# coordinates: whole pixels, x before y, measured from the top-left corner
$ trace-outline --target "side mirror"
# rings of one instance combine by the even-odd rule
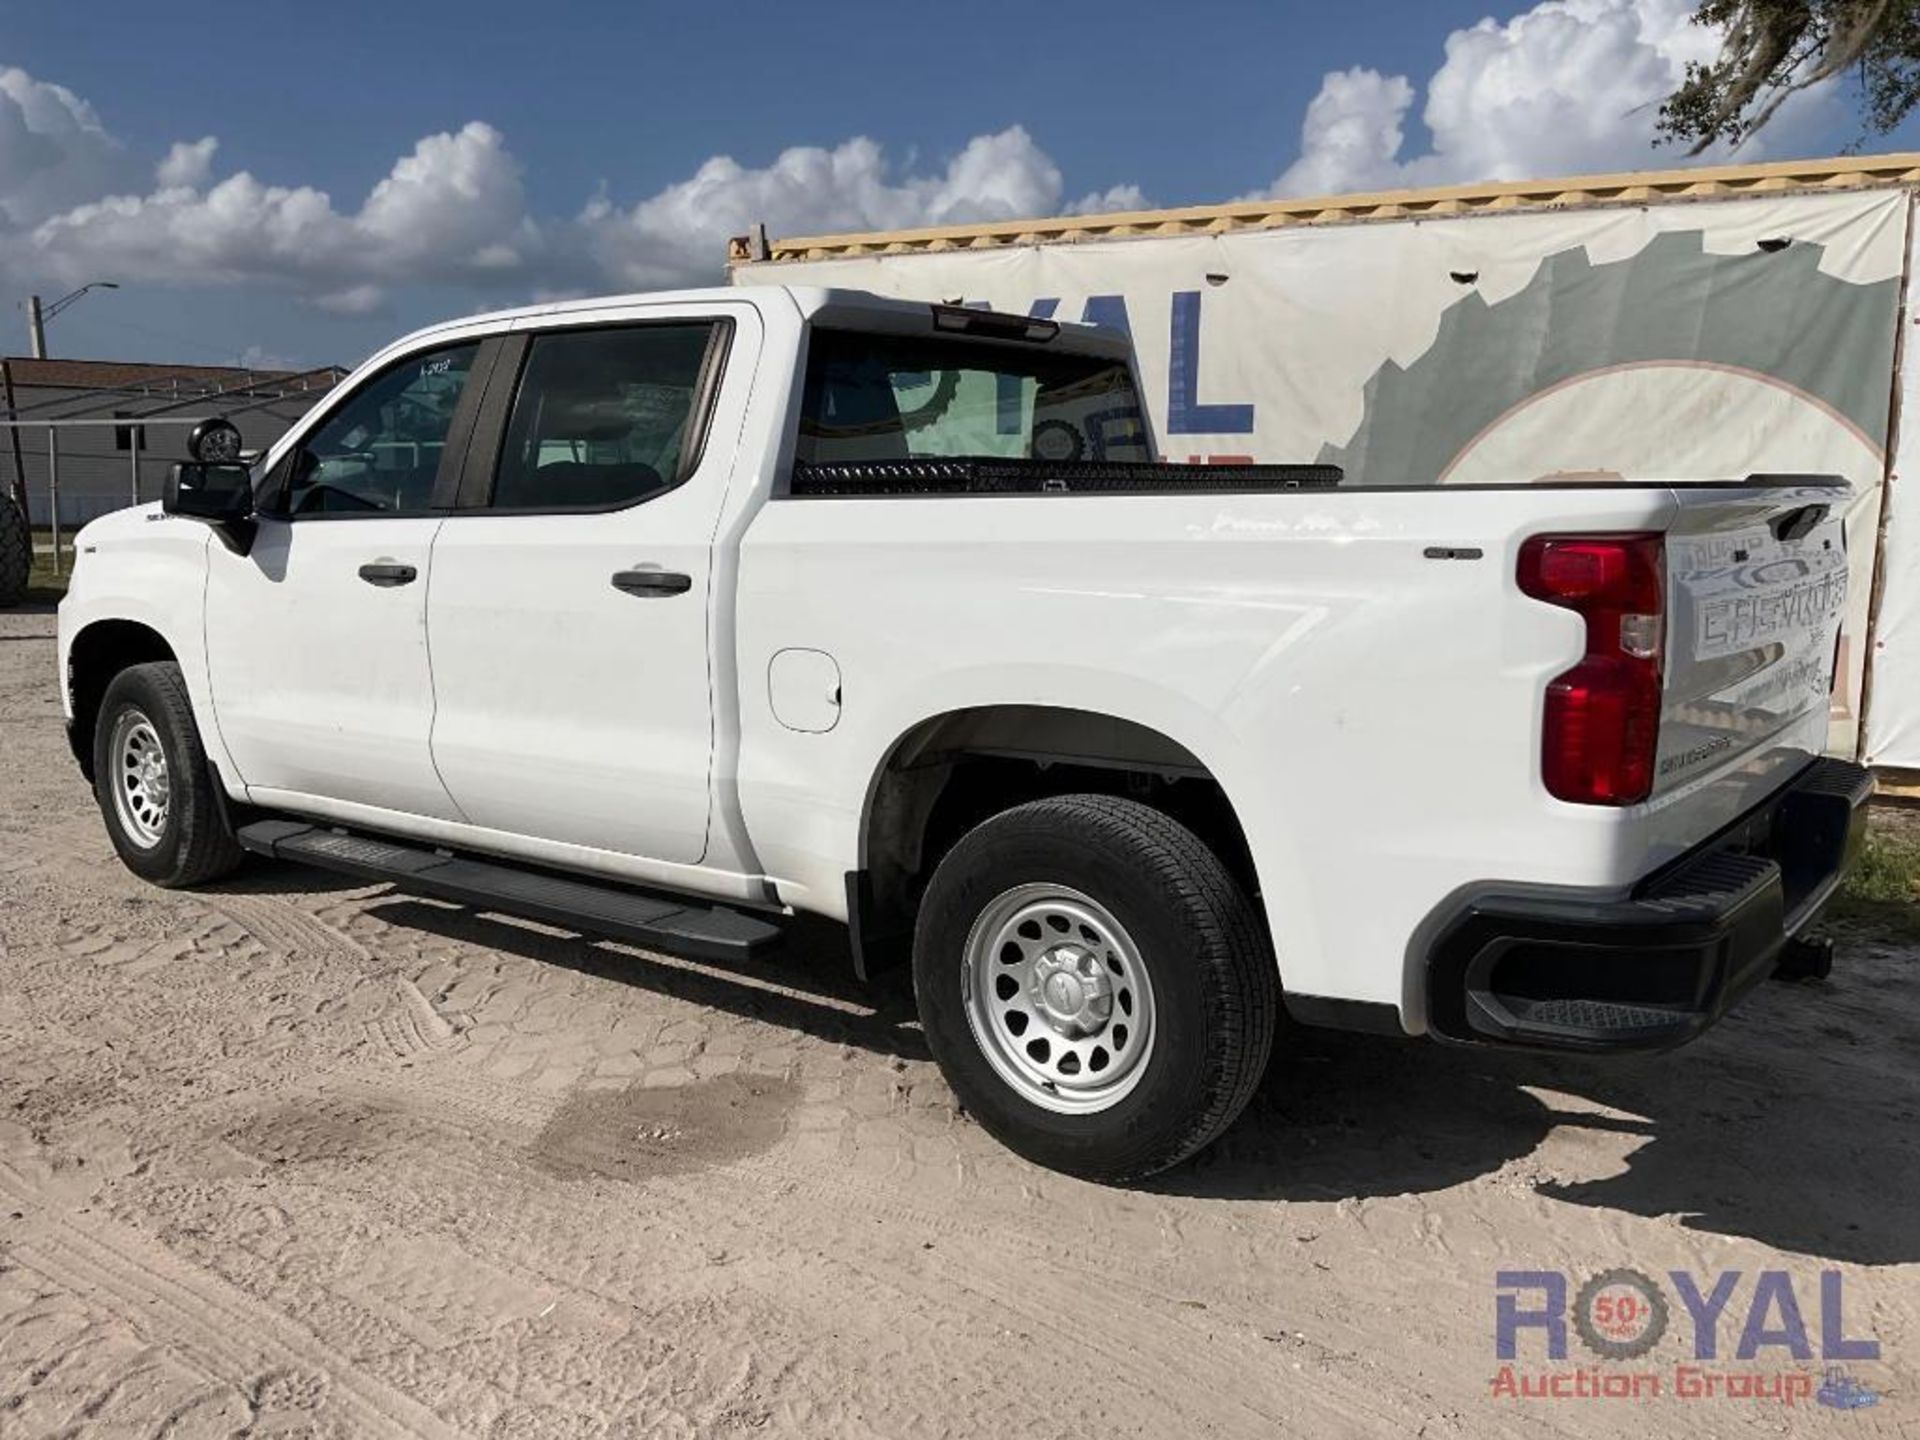
[[[164,512],[219,523],[229,523],[248,519],[254,510],[250,470],[244,464],[190,461],[178,463],[172,467],[163,493],[162,508]]]
[[[209,522],[229,548],[242,555],[250,550],[253,537],[254,498],[250,468],[242,464],[189,461],[175,464],[169,473],[162,496],[162,509],[165,513]]]

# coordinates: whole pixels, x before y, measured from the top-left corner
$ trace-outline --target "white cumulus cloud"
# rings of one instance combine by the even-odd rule
[[[1274,185],[1275,194],[1322,194],[1368,188],[1395,175],[1403,139],[1403,120],[1413,98],[1413,87],[1404,76],[1386,76],[1375,70],[1358,66],[1325,75],[1320,90],[1309,104],[1302,128],[1301,155]]]
[[[161,189],[187,188],[194,189],[204,186],[211,177],[212,162],[219,143],[216,137],[208,136],[194,142],[175,142],[155,169],[155,183]]]
[[[0,67],[0,221],[11,226],[29,225],[82,201],[95,198],[134,178],[124,150],[104,128],[90,105],[65,87],[42,82],[16,67]]]
[[[747,168],[728,156],[709,159],[691,177],[623,210],[600,197],[574,221],[575,238],[583,244],[597,271],[624,284],[639,286],[718,278],[727,237],[748,232],[755,223],[766,223],[772,233],[793,235],[898,228],[1042,216],[1059,210],[1063,191],[1061,173],[1023,127],[1015,126],[973,139],[936,174],[898,174],[878,142],[861,136],[833,148],[792,147],[763,168]]]
[[[1087,215],[1150,209],[1150,202],[1138,185],[1127,183],[1114,186],[1104,191],[1090,192],[1067,205],[1063,213],[1070,215]]]
[[[219,174],[217,136],[175,142],[145,180],[84,99],[11,68],[0,72],[0,271],[73,284],[100,276],[156,284],[256,286],[288,293],[324,312],[375,314],[393,289],[409,285],[464,286],[493,299],[721,281],[727,239],[764,222],[774,234],[896,228],[1143,206],[1138,187],[1124,185],[1069,202],[1058,166],[1019,125],[979,136],[935,166],[897,165],[876,140],[859,136],[832,147],[796,146],[758,168],[718,155],[653,195],[621,202],[608,187],[571,216],[536,216],[529,208],[520,164],[499,131],[480,121],[420,139],[355,206],[310,185],[275,183],[244,170]]]
[[[377,184],[357,210],[344,212],[317,188],[270,185],[243,171],[215,180],[212,171],[216,140],[175,145],[156,172],[157,188],[145,194],[109,195],[45,218],[24,238],[41,265],[66,280],[104,273],[121,280],[193,284],[262,284],[292,289],[331,309],[363,314],[379,306],[382,286],[433,281],[459,283],[520,274],[539,242],[525,211],[520,172],[498,132],[476,121],[455,132],[425,137]]]
[[[1408,155],[1403,131],[1417,93],[1410,79],[1360,67],[1328,74],[1304,116],[1299,157],[1263,194],[1299,195],[1489,180],[1512,180],[1685,163],[1684,151],[1653,146],[1659,104],[1681,82],[1688,61],[1710,61],[1719,47],[1717,32],[1690,23],[1696,0],[1544,0],[1506,21],[1487,18],[1447,36],[1444,61],[1426,81],[1422,119],[1431,135],[1431,148]],[[1825,104],[1825,97],[1811,94],[1782,112],[1768,138],[1789,143]],[[1741,158],[1759,158],[1758,143],[1748,146]]]

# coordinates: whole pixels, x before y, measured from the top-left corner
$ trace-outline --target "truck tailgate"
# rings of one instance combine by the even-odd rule
[[[1743,487],[1675,488],[1678,507],[1667,541],[1669,619],[1666,636],[1665,687],[1655,769],[1655,796],[1705,780],[1762,751],[1799,750],[1811,757],[1825,750],[1831,689],[1848,579],[1842,516],[1848,492],[1842,482],[1800,484],[1752,482]]]

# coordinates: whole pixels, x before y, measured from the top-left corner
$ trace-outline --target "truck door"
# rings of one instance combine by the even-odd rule
[[[449,792],[471,823],[491,830],[662,861],[697,864],[707,852],[714,726],[710,648],[715,532],[726,490],[731,446],[706,443],[737,320],[714,312],[654,306],[629,321],[560,327],[528,321],[497,366],[462,477],[460,499],[435,538],[427,621],[436,703],[431,752]],[[724,384],[744,388],[750,367],[742,364]]]
[[[433,768],[429,745],[433,705],[425,627],[431,544],[440,523],[435,487],[458,478],[452,453],[471,422],[479,376],[498,343],[469,339],[413,351],[328,402],[323,414],[279,455],[257,491],[260,514],[249,553],[211,545],[204,623],[210,682],[220,731],[243,781],[264,801],[297,807],[315,798],[443,819],[461,818]]]

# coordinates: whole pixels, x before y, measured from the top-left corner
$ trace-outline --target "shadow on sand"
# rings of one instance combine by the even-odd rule
[[[1621,1173],[1577,1183],[1536,1182],[1537,1192],[1566,1203],[1652,1217],[1676,1215],[1692,1230],[1756,1239],[1783,1250],[1839,1261],[1884,1265],[1920,1260],[1920,1030],[1920,986],[1910,950],[1871,935],[1844,936],[1834,982],[1765,986],[1704,1039],[1674,1054],[1590,1059],[1481,1050],[1329,1032],[1286,1031],[1261,1090],[1241,1120],[1214,1147],[1143,1188],[1198,1197],[1322,1201],[1432,1191],[1466,1183],[1531,1155],[1558,1125],[1633,1136]],[[796,920],[785,947],[768,961],[724,965],[662,958],[398,894],[368,906],[377,918],[727,1011],[889,1057],[928,1061],[904,970],[889,971],[865,987],[854,980],[843,929],[822,921]],[[256,867],[234,883],[258,894],[352,887],[363,883],[304,869]]]

